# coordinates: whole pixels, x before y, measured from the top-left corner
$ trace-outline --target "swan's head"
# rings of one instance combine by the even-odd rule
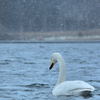
[[[52,69],[55,64],[56,64],[58,60],[62,58],[61,54],[59,53],[53,53],[51,57],[51,64],[49,68],[50,69]]]

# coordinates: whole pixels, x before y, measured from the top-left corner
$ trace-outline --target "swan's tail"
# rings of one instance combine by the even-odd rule
[[[85,90],[87,91],[82,91],[80,95],[84,97],[84,98],[88,98],[93,96],[92,93],[92,91],[91,91]]]

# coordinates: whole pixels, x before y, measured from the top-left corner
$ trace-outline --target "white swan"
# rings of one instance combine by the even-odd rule
[[[53,53],[51,59],[51,65],[49,69],[52,69],[54,64],[58,62],[59,64],[59,74],[57,83],[52,92],[52,94],[56,96],[63,95],[69,95],[80,96],[78,95],[86,96],[90,94],[91,92],[95,90],[95,88],[87,83],[83,81],[79,80],[75,81],[66,81],[66,69],[64,60],[61,55],[60,53]]]

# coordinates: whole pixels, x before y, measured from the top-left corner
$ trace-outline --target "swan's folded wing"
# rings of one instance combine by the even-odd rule
[[[81,92],[86,90],[93,91],[95,90],[94,87],[83,81],[66,81],[58,85],[54,88],[52,92],[54,96],[55,94],[56,96],[59,95],[79,95],[80,93]]]

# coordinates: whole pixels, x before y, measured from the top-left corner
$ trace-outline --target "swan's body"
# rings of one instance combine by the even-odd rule
[[[57,83],[52,92],[52,94],[56,96],[63,95],[73,95],[77,96],[82,94],[83,93],[89,93],[95,90],[95,88],[89,84],[83,81],[78,80],[76,81],[66,81],[66,71],[64,59],[62,57],[59,53],[53,53],[51,60],[51,63],[50,70],[57,61],[59,64],[59,74]]]
[[[84,91],[94,91],[94,87],[83,81],[65,81],[63,82],[58,85],[54,87],[53,92],[52,90],[53,95],[57,96],[62,95],[77,95],[75,96],[82,95],[80,94]]]

